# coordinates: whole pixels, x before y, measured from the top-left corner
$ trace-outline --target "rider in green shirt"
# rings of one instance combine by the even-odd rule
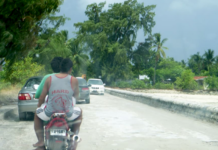
[[[60,71],[60,67],[61,61],[64,59],[61,57],[55,57],[51,62],[51,67],[54,73],[53,74],[61,72]],[[36,92],[35,97],[36,98],[38,99],[40,96],[42,92],[45,82],[48,77],[52,75],[52,74],[48,74],[44,76]]]

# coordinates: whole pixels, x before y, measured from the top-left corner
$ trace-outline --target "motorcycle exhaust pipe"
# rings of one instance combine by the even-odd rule
[[[81,139],[78,135],[74,135],[73,137],[73,141],[77,142],[77,143],[81,141]]]

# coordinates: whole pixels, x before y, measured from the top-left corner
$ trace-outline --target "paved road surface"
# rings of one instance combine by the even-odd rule
[[[83,125],[82,123],[80,135],[83,140],[78,146],[78,150],[218,150],[218,126],[213,124],[204,122],[160,109],[153,108],[140,103],[130,101],[107,94],[103,96],[93,95],[91,97],[91,104],[78,104],[83,109],[84,113]],[[12,110],[16,106],[7,106],[0,108],[0,150],[28,150],[33,149],[31,145],[36,141],[33,129],[33,121],[18,122],[17,119],[16,108],[14,112]]]

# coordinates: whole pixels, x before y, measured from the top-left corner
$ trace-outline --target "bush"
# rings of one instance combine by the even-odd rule
[[[132,81],[131,86],[132,89],[143,89],[148,88],[145,83],[141,80],[135,79],[137,80]]]
[[[113,82],[109,85],[112,87],[116,87],[116,84],[117,83]]]
[[[218,90],[218,77],[212,76],[214,77],[210,77],[206,78],[206,84],[208,84],[208,89],[211,90]]]
[[[122,88],[130,88],[130,83],[124,81],[120,81],[119,83],[118,81],[117,87]]]
[[[154,86],[155,89],[174,89],[174,85],[172,84],[156,83]]]
[[[10,82],[3,83],[5,82],[0,82],[0,90],[8,88],[12,85],[11,84]]]
[[[6,64],[3,69],[4,69],[2,75],[5,81],[9,82],[14,85],[19,84],[23,84],[31,77],[39,75],[40,72],[44,70],[44,66],[38,65],[40,64],[34,63],[33,64],[32,59],[31,57],[27,57],[23,60],[22,60],[15,62],[9,69],[9,63],[7,60]]]
[[[182,73],[181,77],[177,77],[176,82],[175,80],[176,88],[184,90],[194,90],[198,89],[198,84],[194,79],[194,73],[190,70],[186,70]]]

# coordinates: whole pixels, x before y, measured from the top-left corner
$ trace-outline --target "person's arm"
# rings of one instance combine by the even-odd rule
[[[45,75],[47,76],[44,76],[36,92],[35,97],[37,100],[39,98],[43,90],[44,85],[46,80],[50,75]]]
[[[48,93],[50,84],[50,80],[51,79],[47,78],[44,85],[42,92],[39,98],[38,105],[39,108],[45,101],[45,98]]]
[[[73,97],[76,99],[78,99],[79,93],[79,89],[78,80],[77,79],[73,77],[72,82],[72,84],[71,82],[73,89],[74,87],[74,93]]]

